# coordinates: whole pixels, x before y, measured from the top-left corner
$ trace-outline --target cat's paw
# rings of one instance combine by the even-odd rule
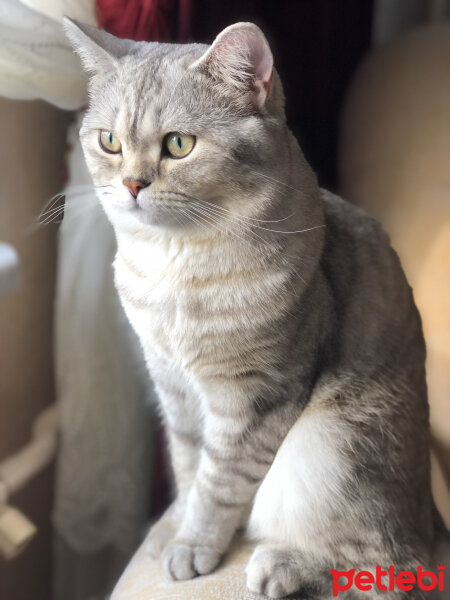
[[[205,575],[213,571],[218,564],[221,558],[221,554],[216,550],[208,546],[195,545],[179,542],[173,542],[166,547],[162,554],[162,564],[165,577],[172,580],[184,580],[191,579],[199,575]]]
[[[298,590],[301,585],[301,567],[294,554],[288,550],[281,549],[265,545],[256,546],[256,548],[252,555],[246,568],[247,588],[252,592],[274,598],[282,598]]]
[[[182,516],[182,509],[180,505],[174,503],[166,511],[156,523],[151,528],[145,540],[145,548],[148,554],[154,558],[159,558],[163,550],[167,545],[176,535]]]

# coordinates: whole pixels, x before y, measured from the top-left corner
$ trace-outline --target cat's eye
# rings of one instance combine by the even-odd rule
[[[118,137],[113,134],[111,131],[101,130],[99,134],[99,143],[101,147],[105,152],[115,154],[119,153],[122,149],[122,145]]]
[[[171,157],[177,159],[186,157],[191,152],[194,147],[195,143],[195,137],[190,135],[185,135],[178,132],[171,132],[165,137],[164,144],[165,148]]]

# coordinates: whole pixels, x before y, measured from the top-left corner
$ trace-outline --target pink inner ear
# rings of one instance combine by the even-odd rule
[[[273,58],[268,43],[259,28],[252,24],[237,24],[225,29],[216,39],[204,59],[210,70],[239,87],[254,85],[258,91],[258,96],[262,93],[266,96],[270,87],[273,65]]]
[[[250,52],[251,62],[254,66],[254,71],[256,79],[266,84],[270,83],[273,67],[273,58],[268,45],[265,39],[261,39],[261,35],[257,37],[260,39],[256,39],[252,35],[250,40],[254,43],[250,47]]]

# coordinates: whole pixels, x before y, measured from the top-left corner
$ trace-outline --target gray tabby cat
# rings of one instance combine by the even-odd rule
[[[100,200],[114,228],[119,249],[114,264],[116,285],[126,312],[141,341],[149,371],[159,394],[177,487],[177,499],[149,534],[148,549],[161,557],[164,574],[177,581],[209,573],[217,567],[237,529],[248,521],[248,532],[259,541],[246,569],[247,588],[275,599],[306,588],[331,598],[331,568],[375,571],[376,565],[409,570],[428,565],[435,534],[428,456],[428,414],[424,366],[425,351],[419,316],[397,257],[378,224],[362,211],[321,189],[286,124],[282,88],[266,38],[254,24],[240,23],[225,29],[210,47],[196,44],[178,45],[124,41],[88,26],[67,22],[66,31],[90,76],[90,105],[80,134],[85,154]],[[405,593],[398,590],[383,595],[388,598],[422,598],[420,590]],[[369,600],[379,594],[367,591],[360,596]]]

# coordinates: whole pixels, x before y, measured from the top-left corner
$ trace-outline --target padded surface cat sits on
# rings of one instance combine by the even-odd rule
[[[151,558],[146,551],[145,544],[140,548],[128,566],[118,583],[110,600],[253,600],[254,595],[246,592],[244,570],[255,544],[237,539],[232,546],[228,555],[219,568],[210,575],[184,582],[170,582],[163,578],[158,561]],[[255,596],[260,600],[262,596]]]

